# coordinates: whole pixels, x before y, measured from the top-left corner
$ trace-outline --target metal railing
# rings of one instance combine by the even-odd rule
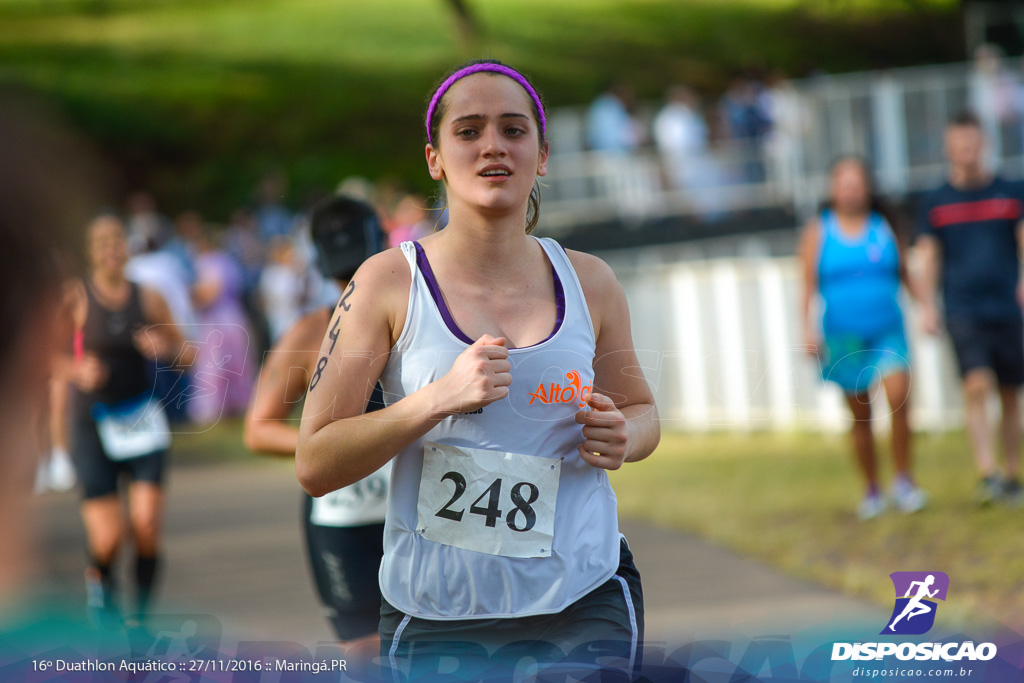
[[[586,107],[562,108],[550,113],[552,147],[548,175],[544,180],[544,230],[559,235],[576,225],[614,218],[629,221],[669,215],[694,216],[712,219],[731,212],[757,208],[782,207],[802,218],[811,214],[826,192],[829,166],[839,155],[856,154],[869,160],[882,193],[897,197],[928,189],[940,182],[944,172],[942,143],[945,124],[957,112],[970,107],[980,116],[990,141],[990,162],[1010,177],[1024,177],[1024,84],[1020,83],[1021,59],[1004,60],[999,72],[984,72],[969,64],[940,65],[817,77],[791,82],[781,95],[790,99],[795,116],[758,145],[728,141],[713,143],[701,156],[681,162],[693,164],[692,181],[684,186],[672,182],[670,169],[652,145],[626,155],[585,151]],[[641,108],[640,121],[649,123],[656,107]]]

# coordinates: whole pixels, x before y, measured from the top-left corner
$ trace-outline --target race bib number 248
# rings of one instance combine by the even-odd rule
[[[450,546],[506,557],[548,557],[551,553],[561,460],[506,452],[457,447],[447,444],[425,442],[423,468],[418,501],[418,531],[427,539]]]

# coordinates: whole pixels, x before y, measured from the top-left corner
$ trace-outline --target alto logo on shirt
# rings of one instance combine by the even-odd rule
[[[529,393],[530,399],[528,405],[533,405],[535,401],[545,404],[578,402],[579,407],[584,407],[593,390],[592,385],[583,385],[580,373],[574,370],[566,373],[567,385],[563,386],[559,383],[553,382],[547,385],[541,382],[535,392]]]

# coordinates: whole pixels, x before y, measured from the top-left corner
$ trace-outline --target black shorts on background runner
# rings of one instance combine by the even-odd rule
[[[950,317],[946,323],[954,348],[962,377],[972,370],[987,368],[993,371],[1000,386],[1017,386],[1024,385],[1024,322],[1020,319],[997,323],[976,321],[965,318]]]
[[[377,633],[380,617],[381,596],[378,575],[383,552],[383,523],[349,527],[322,526],[311,523],[312,497],[305,495],[303,514],[309,562],[318,594],[326,616],[340,640],[353,640]]]
[[[122,474],[134,482],[146,482],[160,486],[163,482],[167,451],[163,450],[149,454],[119,461],[110,459],[104,450],[93,418],[89,415],[78,412],[74,417],[72,425],[72,456],[77,476],[82,486],[84,499],[88,500],[116,493]]]

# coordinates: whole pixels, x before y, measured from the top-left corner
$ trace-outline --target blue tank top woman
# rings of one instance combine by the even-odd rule
[[[842,231],[834,210],[824,210],[820,217],[821,235],[818,268],[818,283],[823,305],[822,327],[825,342],[822,357],[822,377],[837,383],[848,393],[863,393],[878,379],[909,368],[902,313],[897,299],[899,287],[899,254],[894,233],[885,218],[876,212],[870,213],[860,236],[850,236]]]

